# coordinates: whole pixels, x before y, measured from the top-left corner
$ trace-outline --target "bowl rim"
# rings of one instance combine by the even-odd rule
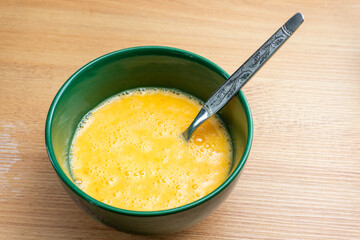
[[[244,107],[248,125],[248,136],[245,149],[239,163],[234,170],[220,186],[205,196],[195,201],[179,207],[169,209],[153,211],[136,211],[123,209],[108,205],[95,199],[87,194],[75,185],[64,172],[56,158],[53,150],[51,138],[51,128],[53,120],[53,115],[57,107],[59,100],[64,92],[72,82],[76,80],[77,75],[86,70],[93,65],[104,61],[108,58],[117,55],[130,55],[134,56],[147,55],[163,55],[182,58],[196,62],[214,71],[226,79],[230,76],[220,67],[206,58],[191,52],[177,48],[162,46],[138,46],[114,51],[96,58],[85,65],[78,70],[64,83],[55,96],[51,104],[47,115],[45,129],[45,144],[50,161],[55,171],[63,183],[67,185],[72,191],[84,200],[96,206],[106,210],[120,214],[132,216],[161,216],[181,212],[195,207],[208,201],[219,194],[221,192],[234,180],[241,171],[249,155],[252,143],[253,135],[253,122],[250,108],[243,92],[240,90],[237,96]]]

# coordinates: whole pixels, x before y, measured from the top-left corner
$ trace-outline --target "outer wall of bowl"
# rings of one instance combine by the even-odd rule
[[[56,105],[64,92],[69,81],[68,80],[60,90],[54,100],[50,108],[46,124],[45,137],[46,145],[51,162],[63,186],[66,191],[74,201],[79,206],[92,217],[105,224],[121,231],[140,234],[165,234],[179,231],[193,225],[210,214],[213,211],[226,199],[236,184],[248,156],[252,141],[252,120],[250,110],[245,98],[242,92],[239,93],[238,99],[245,111],[238,119],[246,119],[247,123],[241,127],[246,128],[247,135],[242,137],[246,143],[242,150],[244,153],[228,179],[217,189],[212,193],[202,199],[195,202],[176,209],[153,212],[155,214],[129,211],[113,208],[94,199],[84,193],[71,182],[66,175],[60,168],[54,153],[52,143],[51,137],[53,117],[51,111],[55,111]],[[108,62],[118,54],[129,54],[132,56],[138,56],[144,53],[148,54],[152,52],[179,57],[184,57],[201,64],[206,68],[210,69],[218,74],[221,82],[213,83],[212,91],[216,89],[228,76],[221,68],[209,61],[195,54],[183,50],[172,48],[151,46],[149,47],[139,47],[117,51],[103,56],[95,60],[82,68],[69,79],[72,80],[78,77],[78,73],[85,69],[86,71],[91,72],[84,79],[93,77],[91,70],[97,64],[102,61]],[[73,98],[74,102],[80,101],[83,104],[90,100],[79,99],[68,93],[68,98]],[[205,93],[202,97],[206,99],[210,93]],[[108,85],[108,92],[112,85]],[[65,105],[65,110],[70,105]],[[123,71],[129,71],[125,67]],[[239,104],[234,101],[233,105]],[[62,123],[66,125],[65,119]],[[177,84],[176,81],[171,84]],[[79,86],[75,85],[74,89]],[[186,65],[182,66],[186,69]],[[91,96],[96,97],[96,95]]]

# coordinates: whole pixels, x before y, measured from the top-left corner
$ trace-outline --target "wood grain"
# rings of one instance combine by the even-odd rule
[[[272,239],[360,239],[360,5],[359,1],[218,1],[208,0],[190,1],[37,1],[1,0],[0,5],[0,239]],[[51,102],[58,89],[71,74],[83,65],[96,57],[115,50],[140,45],[164,45],[185,49],[199,54],[213,61],[231,73],[297,10],[305,15],[305,22],[288,42],[244,88],[254,119],[254,140],[250,156],[238,185],[227,201],[208,218],[191,228],[169,236],[147,237],[124,234],[100,225],[85,214],[72,202],[61,187],[47,157],[44,142],[44,128],[46,115]]]

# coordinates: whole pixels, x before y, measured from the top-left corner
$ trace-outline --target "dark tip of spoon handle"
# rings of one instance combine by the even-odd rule
[[[291,35],[304,21],[304,17],[300,12],[298,13],[297,13],[286,22],[285,25],[286,29],[290,32]]]

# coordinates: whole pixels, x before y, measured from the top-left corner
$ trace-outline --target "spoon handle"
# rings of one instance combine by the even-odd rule
[[[237,70],[232,74],[220,88],[216,90],[214,94],[209,98],[189,128],[182,135],[188,140],[195,129],[203,122],[217,112],[238,93],[242,86],[244,86],[250,79],[264,64],[285,42],[301,24],[304,20],[302,13],[297,13],[292,17],[277,31]]]
[[[265,63],[285,42],[300,25],[304,19],[301,13],[297,13],[291,18],[276,32],[248,59],[243,65],[232,74],[228,79],[208,100],[205,104],[206,109],[210,116],[214,114],[220,110],[231,99],[236,95],[239,91],[250,79]]]

